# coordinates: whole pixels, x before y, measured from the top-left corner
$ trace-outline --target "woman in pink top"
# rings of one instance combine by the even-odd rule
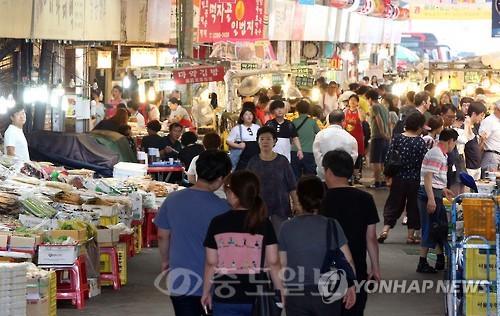
[[[109,105],[110,103],[111,107],[107,109],[106,118],[113,117],[116,112],[118,104],[122,103],[126,105],[126,101],[122,99],[122,96],[123,90],[121,86],[115,85],[112,90],[112,100],[111,98]]]

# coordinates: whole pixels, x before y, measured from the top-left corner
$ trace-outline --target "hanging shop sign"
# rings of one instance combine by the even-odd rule
[[[176,84],[189,84],[206,82],[219,81],[223,81],[224,79],[225,70],[223,66],[215,66],[213,67],[199,67],[185,68],[173,70],[173,79]]]
[[[480,72],[471,71],[469,72],[465,72],[464,79],[465,83],[475,83],[480,82],[481,78],[481,76]]]
[[[441,1],[438,3],[434,3],[427,0],[411,0],[413,1],[408,1],[410,5],[410,9],[412,13],[412,19],[441,20],[490,20],[492,12],[490,3],[498,3],[498,0],[484,1]]]
[[[313,69],[308,67],[300,67],[298,68],[292,68],[290,69],[290,73],[301,75],[312,75],[313,73]]]
[[[131,66],[134,67],[140,67],[155,66],[157,63],[157,50],[153,48],[131,48]]]
[[[112,65],[111,52],[112,51],[98,51],[97,58],[97,68],[100,69],[110,69]]]
[[[330,59],[329,60],[329,69],[331,70],[342,71],[343,69],[343,62],[342,58],[336,56]]]
[[[500,0],[493,0],[492,3],[492,37],[500,37]]]
[[[278,74],[272,74],[272,84],[275,85],[283,85],[285,84],[284,77],[282,75]]]
[[[258,64],[256,63],[241,63],[240,68],[242,70],[253,70],[258,69]]]
[[[315,80],[313,77],[305,76],[299,76],[295,77],[295,86],[296,86],[300,89],[310,89],[314,86]]]
[[[225,2],[217,0],[205,0],[200,2],[200,15],[198,33],[198,42],[211,42],[232,39],[239,39],[243,40],[254,39],[262,39],[264,35],[265,5],[264,0],[251,0],[241,1],[243,0]]]

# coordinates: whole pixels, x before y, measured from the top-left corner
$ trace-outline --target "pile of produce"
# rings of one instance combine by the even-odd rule
[[[55,209],[46,203],[41,201],[34,197],[25,197],[27,198],[20,199],[23,209],[29,214],[36,217],[43,218],[47,217],[52,219],[57,213]]]
[[[84,201],[79,194],[66,191],[61,191],[57,193],[53,196],[53,201],[58,203],[62,203],[74,205],[81,205],[85,202]]]
[[[7,215],[12,215],[17,216],[20,212],[19,208],[18,197],[15,195],[7,193],[1,192],[0,193],[0,214]]]

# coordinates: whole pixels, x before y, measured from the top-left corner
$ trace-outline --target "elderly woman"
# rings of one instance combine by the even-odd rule
[[[273,151],[273,149],[277,141],[277,133],[275,129],[268,126],[264,126],[259,129],[257,133],[257,140],[260,150],[260,154],[250,159],[247,166],[247,170],[254,172],[260,179],[261,187],[261,196],[266,203],[271,221],[275,230],[278,234],[283,221],[291,217],[292,213],[290,202],[290,196],[295,204],[297,201],[295,189],[296,181],[291,166],[286,157]]]
[[[233,158],[232,156],[233,170],[244,170],[248,162],[251,158],[259,153],[259,148],[257,142],[257,132],[260,128],[256,123],[256,116],[253,110],[244,106],[240,114],[237,122],[238,124],[232,128],[226,140],[226,144],[229,146],[230,150],[240,150],[241,152],[239,159]]]
[[[420,244],[420,237],[414,233],[421,228],[419,210],[417,204],[417,196],[420,185],[420,171],[423,159],[427,151],[427,147],[424,140],[420,136],[424,129],[425,123],[425,116],[419,112],[416,111],[409,115],[405,123],[405,132],[394,137],[388,152],[390,153],[394,150],[398,151],[400,155],[403,167],[396,176],[392,178],[392,184],[390,188],[390,192],[384,208],[384,225],[383,230],[378,239],[378,243],[383,243],[388,236],[389,230],[395,226],[396,222],[401,215],[406,206],[408,234],[406,241],[407,244]]]

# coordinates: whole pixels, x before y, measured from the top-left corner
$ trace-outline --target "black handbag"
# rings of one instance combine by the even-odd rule
[[[256,297],[252,311],[252,316],[280,316],[282,312],[282,305],[278,306],[278,304],[281,304],[281,296],[280,291],[274,291],[271,286],[272,282],[268,276],[266,272],[260,272],[256,279],[267,282],[258,282],[262,286],[258,289],[259,293]],[[261,270],[264,266],[265,254],[265,250],[266,244],[263,239],[261,257]],[[267,226],[267,219],[265,224]]]
[[[335,249],[331,249],[331,242],[332,230],[338,245],[338,231],[335,224],[332,219],[328,219],[326,234],[327,245],[327,249],[320,272],[322,274],[336,269],[340,270],[344,270],[347,278],[347,282],[349,287],[353,285],[356,278],[355,273],[352,267],[339,247]]]
[[[383,174],[388,177],[394,177],[398,175],[401,170],[402,170],[403,166],[400,154],[397,148],[394,144],[398,141],[399,137],[395,137],[393,141],[393,147],[386,159],[384,166]]]

